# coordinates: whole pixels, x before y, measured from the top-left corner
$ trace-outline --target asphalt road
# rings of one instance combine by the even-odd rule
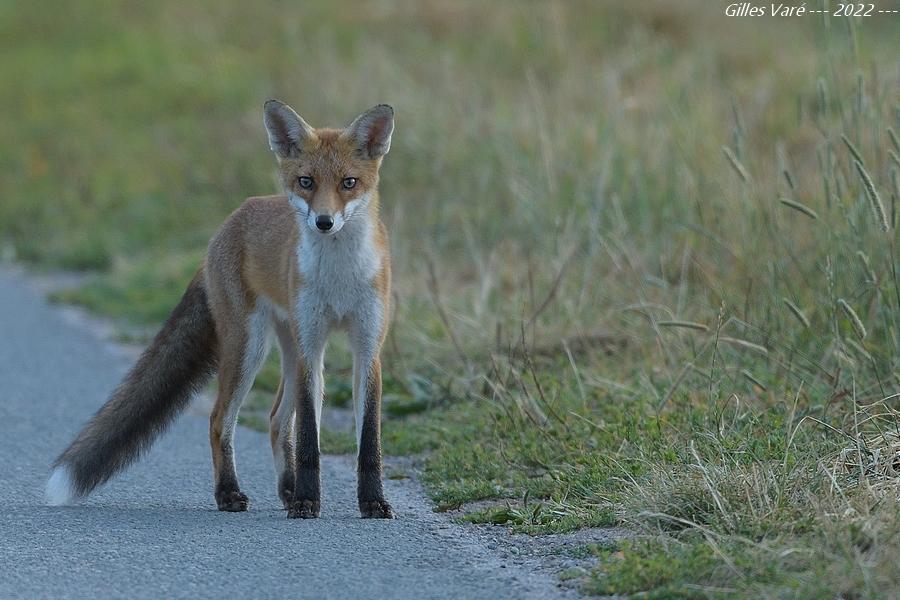
[[[349,457],[324,457],[322,478],[324,491],[322,518],[315,520],[287,520],[275,495],[275,479],[267,436],[242,428],[237,435],[237,466],[243,489],[253,502],[248,513],[218,513],[213,500],[206,419],[195,412],[184,414],[145,458],[77,507],[49,507],[44,505],[43,488],[50,463],[103,401],[129,366],[129,359],[85,329],[69,322],[17,273],[0,269],[0,572],[0,598],[204,598],[208,597],[261,598],[552,598],[562,593],[552,576],[506,561],[491,553],[481,534],[432,513],[418,485],[411,480],[386,481],[386,493],[400,518],[390,521],[359,519],[355,497],[355,469]]]

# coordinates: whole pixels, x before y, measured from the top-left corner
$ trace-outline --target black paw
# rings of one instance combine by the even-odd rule
[[[219,511],[236,512],[240,512],[248,510],[249,504],[249,499],[247,495],[237,490],[226,492],[220,492],[216,494],[216,500]]]
[[[294,482],[293,478],[283,477],[280,480],[279,485],[278,494],[283,504],[284,510],[289,510],[294,500]]]
[[[320,502],[316,500],[295,500],[288,506],[288,518],[301,518],[303,519],[318,518],[320,513]]]
[[[392,508],[388,502],[382,499],[378,500],[360,501],[359,506],[362,518],[394,519],[394,516]]]
[[[283,504],[283,507],[285,510],[289,510],[294,501],[294,494],[292,489],[279,489],[279,496]]]

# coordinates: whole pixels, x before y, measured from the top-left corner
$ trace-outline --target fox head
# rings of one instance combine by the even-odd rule
[[[324,235],[335,235],[354,215],[365,211],[376,194],[379,170],[382,158],[389,151],[394,123],[393,108],[384,104],[378,105],[363,113],[344,129],[312,128],[288,105],[276,100],[268,100],[264,107],[264,121],[271,149],[277,157],[282,185],[292,204],[312,231]]]

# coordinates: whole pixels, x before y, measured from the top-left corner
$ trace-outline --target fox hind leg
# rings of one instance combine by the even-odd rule
[[[268,324],[266,316],[261,310],[250,314],[247,330],[237,341],[224,341],[219,373],[219,388],[216,403],[210,418],[210,438],[215,476],[215,498],[220,511],[238,512],[248,510],[249,499],[240,489],[236,473],[233,441],[239,411],[268,352]]]
[[[270,436],[276,475],[278,479],[278,494],[285,508],[289,508],[293,500],[295,483],[294,449],[295,415],[294,399],[297,393],[296,383],[297,379],[296,375],[297,353],[288,325],[283,323],[276,323],[275,327],[281,351],[281,361],[282,377],[270,416]]]

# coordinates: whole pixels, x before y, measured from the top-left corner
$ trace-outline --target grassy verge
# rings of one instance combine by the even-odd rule
[[[43,266],[97,269],[97,279],[59,299],[146,325],[163,319],[194,271],[211,232],[245,195],[274,191],[259,106],[270,95],[288,99],[315,125],[345,121],[368,105],[389,100],[398,111],[396,139],[383,170],[384,217],[391,232],[397,299],[385,355],[385,446],[389,453],[427,453],[424,477],[440,509],[492,498],[509,502],[466,517],[536,534],[622,522],[636,535],[617,547],[593,548],[598,567],[583,583],[587,591],[661,597],[889,597],[900,585],[894,562],[900,537],[898,504],[900,352],[897,214],[900,193],[899,43],[893,18],[728,19],[704,2],[567,3],[363,3],[352,13],[311,1],[287,15],[278,4],[166,2],[58,6],[52,13],[31,2],[0,7],[0,74],[7,117],[0,124],[0,209],[1,254]],[[260,377],[245,419],[260,428],[278,377],[275,357]],[[346,353],[339,340],[330,357],[329,403],[347,403]],[[323,445],[334,452],[353,448],[349,436],[329,433]]]

